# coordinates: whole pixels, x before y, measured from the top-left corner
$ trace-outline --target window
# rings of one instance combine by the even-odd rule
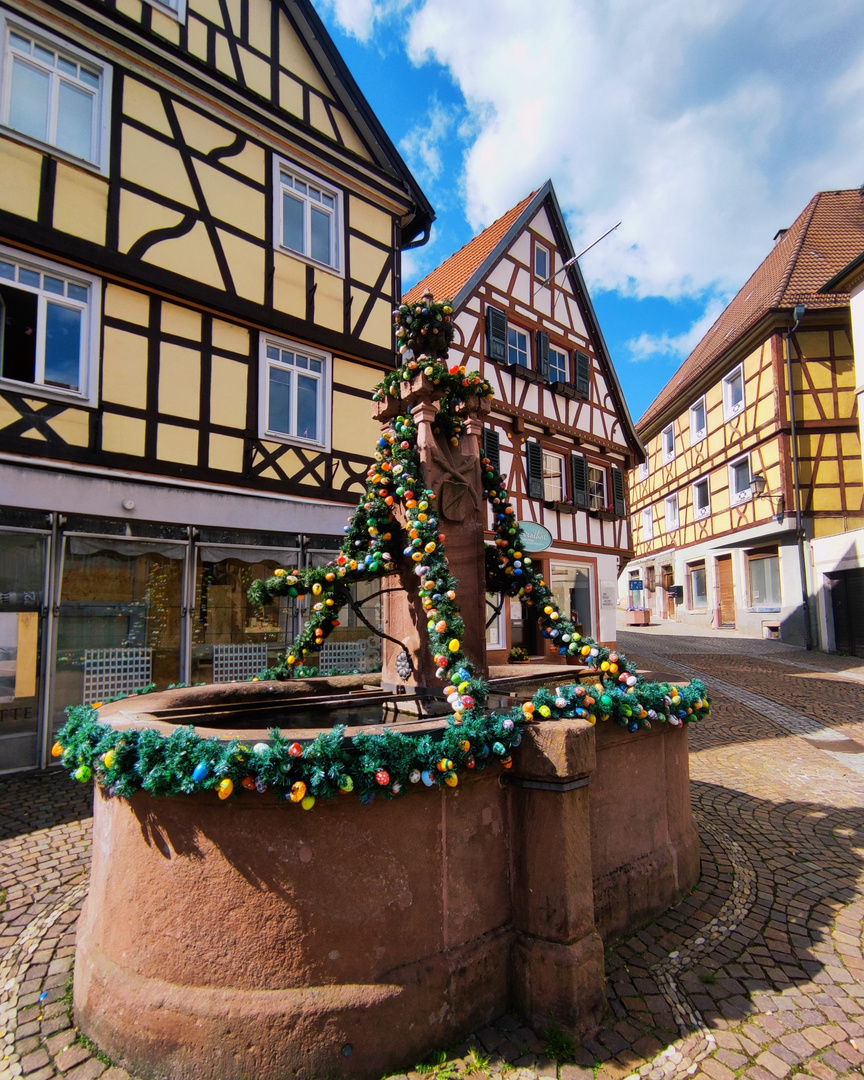
[[[744,407],[744,390],[743,369],[741,365],[724,377],[723,382],[724,415],[727,420],[741,412]]]
[[[508,325],[507,336],[507,360],[509,364],[529,368],[528,333]]]
[[[704,560],[687,565],[688,606],[692,609],[706,609],[708,605],[706,570]]]
[[[734,504],[746,501],[751,498],[750,479],[750,467],[749,456],[730,463],[729,467],[730,503]]]
[[[27,139],[55,148],[63,154],[96,167],[102,172],[107,172],[111,69],[99,60],[23,22],[9,20],[3,25],[2,94],[0,101],[0,123]]]
[[[647,480],[649,473],[649,464],[647,460],[639,464],[638,469],[638,478],[640,482]]]
[[[174,17],[181,22],[185,22],[186,10],[186,0],[147,0],[151,5],[159,10],[163,10]]]
[[[549,253],[547,249],[540,244],[536,244],[534,254],[534,272],[536,277],[542,282],[549,276]]]
[[[543,451],[543,496],[545,501],[556,502],[564,501],[566,494],[565,465],[563,456]]]
[[[263,435],[291,441],[299,441],[329,448],[329,394],[330,356],[310,352],[304,347],[280,340],[262,339],[262,383],[263,389],[261,430]]]
[[[708,478],[695,482],[693,488],[694,515],[696,519],[704,518],[710,516],[710,492]]]
[[[338,191],[325,185],[312,176],[282,162],[278,164],[278,184],[279,201],[278,216],[281,247],[296,253],[314,262],[337,270],[341,269],[340,221],[341,199]]]
[[[95,401],[100,300],[100,283],[98,279],[30,256],[23,258],[11,249],[0,247],[0,380],[15,384],[19,392],[24,384],[40,387],[40,395],[66,398],[73,394],[91,403]]]
[[[706,410],[704,396],[690,407],[690,444],[694,445],[706,437]]]
[[[774,547],[747,553],[747,561],[749,604],[752,608],[769,609],[779,609],[781,605],[781,596],[778,549]]]
[[[550,346],[549,351],[549,383],[555,383],[557,382],[564,383],[568,382],[567,363],[567,353],[556,348]]]
[[[670,425],[662,431],[662,452],[664,464],[671,462],[675,456],[675,444],[674,425]]]
[[[676,530],[679,526],[679,518],[678,497],[677,493],[667,497],[664,501],[664,511],[665,527],[667,532]]]
[[[607,508],[606,481],[606,473],[605,469],[593,466],[588,466],[588,483],[589,505],[591,509],[597,509],[601,510]]]
[[[651,507],[642,510],[642,536],[643,542],[653,539],[653,516]]]

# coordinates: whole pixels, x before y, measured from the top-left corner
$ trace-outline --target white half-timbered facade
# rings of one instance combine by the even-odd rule
[[[409,303],[427,293],[453,301],[456,332],[450,360],[482,373],[496,391],[484,434],[485,454],[505,473],[515,509],[534,554],[562,609],[586,632],[607,643],[615,639],[616,581],[621,568],[632,555],[626,499],[625,472],[644,458],[578,264],[564,266],[575,254],[550,180],[414,286],[404,297]],[[491,662],[500,661],[513,645],[524,647],[531,655],[544,653],[530,606],[513,600],[493,619],[486,632]]]

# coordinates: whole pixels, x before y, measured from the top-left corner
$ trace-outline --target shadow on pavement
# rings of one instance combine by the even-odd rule
[[[92,816],[93,784],[83,784],[73,781],[65,770],[57,768],[44,772],[30,772],[0,779],[0,840],[38,831]]]

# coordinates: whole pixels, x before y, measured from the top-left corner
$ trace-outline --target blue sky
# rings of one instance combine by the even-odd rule
[[[621,219],[622,226],[580,262],[634,420],[640,415],[767,252],[778,229],[789,226],[817,190],[858,187],[864,180],[864,28],[859,0],[835,0],[830,6],[796,0],[541,0],[313,0],[357,81],[438,213],[430,244],[405,256],[406,288],[551,176],[577,251]]]

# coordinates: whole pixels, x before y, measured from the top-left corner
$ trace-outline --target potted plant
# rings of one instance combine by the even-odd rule
[[[508,662],[512,664],[519,663],[527,663],[529,659],[527,651],[523,647],[513,646],[508,653]]]
[[[646,609],[628,608],[626,615],[626,625],[650,625],[650,611]]]
[[[615,520],[618,515],[615,512],[614,506],[594,507],[589,512],[591,516],[603,521],[608,521]]]

